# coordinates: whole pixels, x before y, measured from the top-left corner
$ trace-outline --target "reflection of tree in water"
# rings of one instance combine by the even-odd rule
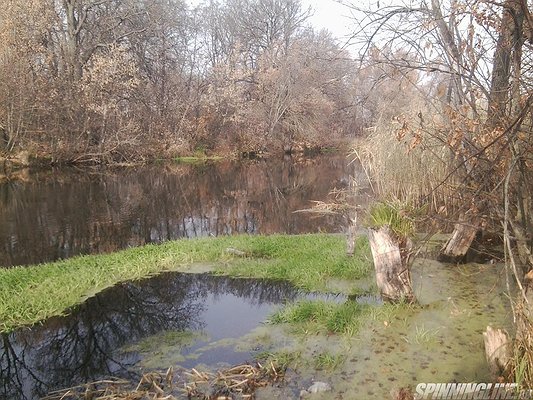
[[[80,253],[112,251],[121,248],[178,238],[239,233],[296,233],[321,231],[339,231],[339,221],[292,213],[298,209],[309,208],[311,200],[325,200],[330,190],[345,185],[351,172],[344,157],[330,157],[298,162],[291,160],[275,160],[240,163],[224,162],[199,166],[171,165],[131,170],[120,170],[103,174],[60,173],[44,176],[37,175],[38,183],[0,185],[0,243],[5,243],[0,250],[0,266],[43,261],[68,257]]]
[[[112,288],[90,299],[80,306],[68,317],[52,318],[42,326],[2,336],[3,342],[0,348],[0,399],[28,399],[37,398],[52,389],[72,386],[76,384],[95,380],[107,375],[128,376],[129,360],[114,359],[114,353],[118,348],[165,330],[201,330],[206,323],[200,318],[206,306],[205,300],[210,294],[219,295],[230,293],[253,304],[278,303],[296,298],[298,292],[289,284],[201,275],[167,273],[150,279],[134,283],[125,283]]]
[[[278,304],[295,300],[298,296],[299,292],[290,284],[284,281],[276,281],[245,279],[239,279],[224,277],[218,277],[215,279],[210,279],[205,283],[208,288],[208,292],[213,293],[215,296],[221,294],[232,294],[237,297],[245,298],[248,304],[257,305],[266,304]]]
[[[203,322],[196,319],[203,308],[201,293],[195,289],[196,281],[188,279],[179,279],[172,281],[160,281],[161,285],[150,283],[141,287],[136,284],[128,283],[120,285],[90,299],[79,307],[69,318],[53,318],[43,326],[30,331],[22,331],[4,338],[6,344],[10,343],[11,347],[4,345],[2,349],[0,381],[4,382],[5,392],[10,394],[9,398],[16,398],[13,390],[20,391],[21,385],[16,382],[23,381],[25,387],[31,379],[39,395],[45,393],[49,387],[69,387],[75,383],[89,381],[103,375],[124,374],[126,366],[121,365],[113,360],[112,352],[124,344],[166,329],[182,330],[187,329],[200,329]]]

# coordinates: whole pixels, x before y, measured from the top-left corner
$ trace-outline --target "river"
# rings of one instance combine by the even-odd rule
[[[40,171],[25,171],[18,179],[0,185],[0,266],[33,264],[71,257],[80,254],[110,252],[129,247],[175,239],[240,233],[255,234],[323,232],[339,232],[344,228],[341,216],[321,216],[295,212],[313,207],[313,201],[328,201],[330,190],[347,188],[354,173],[361,174],[345,155],[327,155],[310,159],[278,158],[238,162],[226,161],[192,165],[175,163],[168,163],[131,168],[83,169],[65,168]]]

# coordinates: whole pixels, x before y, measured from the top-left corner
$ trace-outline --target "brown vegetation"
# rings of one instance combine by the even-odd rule
[[[236,366],[213,373],[201,372],[195,369],[175,374],[173,368],[169,368],[165,373],[154,372],[143,375],[136,386],[130,381],[118,379],[107,379],[49,393],[43,400],[79,400],[84,399],[117,400],[142,400],[147,399],[174,400],[185,396],[189,399],[207,400],[212,399],[231,399],[235,398],[250,399],[254,398],[256,389],[284,380],[286,367],[271,360],[264,365],[258,363],[254,365],[246,364]]]
[[[430,0],[417,7],[393,6],[366,13],[357,36],[373,38],[368,49],[375,41],[388,50],[376,53],[379,58],[375,63],[389,77],[396,75],[411,82],[410,88],[397,96],[401,100],[408,95],[415,107],[405,107],[401,101],[398,108],[389,109],[393,117],[383,122],[378,119],[369,141],[360,153],[374,168],[381,193],[430,209],[437,227],[444,222],[455,224],[454,233],[443,250],[443,256],[462,262],[476,235],[491,234],[504,239],[507,280],[517,327],[513,359],[514,379],[532,388],[533,384],[532,298],[527,277],[533,273],[533,219],[532,114],[533,99],[531,67],[533,22],[528,3],[522,0],[507,0],[498,4],[488,1],[449,1]],[[386,146],[396,140],[392,150]]]
[[[352,137],[360,123],[353,100],[355,63],[327,32],[316,32],[306,24],[310,11],[303,8],[299,0],[265,0],[206,2],[193,9],[183,0],[160,1],[104,0],[43,0],[37,1],[9,0],[0,10],[0,135],[0,156],[25,151],[51,162],[117,162],[198,152],[280,150],[291,151],[296,144],[309,147],[330,145],[340,138]]]

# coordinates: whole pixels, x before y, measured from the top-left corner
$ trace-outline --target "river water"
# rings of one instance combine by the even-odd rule
[[[164,164],[122,169],[89,170],[65,169],[41,171],[26,171],[15,180],[0,185],[0,266],[32,264],[83,254],[115,251],[119,249],[178,238],[241,233],[256,234],[322,232],[338,232],[342,230],[342,219],[337,216],[320,217],[294,212],[314,206],[312,201],[326,201],[331,190],[346,188],[355,172],[360,174],[344,155],[328,155],[309,159],[279,158],[241,162],[220,162],[195,165],[177,164]]]

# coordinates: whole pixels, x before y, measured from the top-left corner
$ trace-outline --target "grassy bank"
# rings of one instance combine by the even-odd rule
[[[192,164],[203,163],[211,161],[218,161],[236,158],[235,155],[227,156],[220,156],[216,155],[212,156],[202,155],[197,155],[195,156],[182,156],[174,157],[173,160],[174,161],[181,163]]]
[[[33,324],[55,315],[61,315],[69,308],[80,303],[89,297],[121,281],[138,279],[168,270],[187,271],[200,263],[208,269],[228,275],[286,280],[301,288],[308,290],[326,290],[325,284],[330,279],[357,279],[366,275],[371,267],[368,245],[365,238],[359,239],[357,255],[352,258],[346,257],[343,237],[339,235],[313,234],[314,235],[233,236],[176,241],[130,249],[110,254],[77,257],[61,261],[34,266],[0,269],[0,332],[9,332],[18,327]]]

